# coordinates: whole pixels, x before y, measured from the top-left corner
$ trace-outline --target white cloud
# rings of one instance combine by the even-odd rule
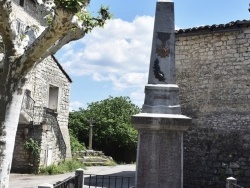
[[[113,74],[109,74],[106,76],[103,75],[97,72],[96,72],[94,73],[93,73],[92,77],[94,78],[92,79],[99,82],[104,81],[112,81],[117,79],[117,77]]]
[[[74,102],[70,102],[69,106],[69,110],[71,111],[75,110],[79,110],[80,106],[82,109],[84,106],[84,104],[82,102],[78,101],[72,101]]]
[[[147,79],[147,73],[138,73],[134,72],[136,73],[126,73],[120,76],[113,84],[116,89],[121,90],[131,87],[136,87],[145,86]]]
[[[82,39],[76,42],[66,45],[57,55],[58,59],[69,74],[79,75],[93,75],[93,73],[97,73],[106,76],[113,74],[118,77],[129,72],[147,72],[150,58],[153,28],[153,17],[148,16],[136,17],[133,22],[129,22],[119,19],[109,20],[104,28],[96,28],[89,34],[88,34]]]
[[[132,102],[141,108],[143,104],[145,96],[144,91],[144,86],[142,87],[138,87],[138,89],[130,94],[130,97],[131,101],[134,101]]]
[[[83,39],[67,44],[57,55],[57,57],[66,71],[71,75],[80,76],[90,76],[94,82],[110,82],[113,88],[109,88],[114,91],[121,92],[127,89],[131,92],[130,95],[132,101],[141,106],[144,98],[144,87],[148,79],[148,71],[151,51],[153,30],[154,21],[154,17],[146,16],[137,16],[131,23],[120,19],[115,19],[108,21],[104,28],[95,28],[91,33],[86,35]],[[71,109],[79,108],[82,104],[75,102],[71,103]]]

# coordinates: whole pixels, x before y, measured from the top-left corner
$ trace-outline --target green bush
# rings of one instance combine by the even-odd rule
[[[76,137],[72,132],[73,131],[69,130],[70,136],[70,141],[71,149],[72,153],[74,153],[78,151],[86,150],[85,144],[84,143],[80,143]]]
[[[30,138],[24,141],[24,145],[25,149],[31,153],[36,156],[37,155],[39,155],[41,149],[39,145],[38,141],[37,141],[32,138]]]

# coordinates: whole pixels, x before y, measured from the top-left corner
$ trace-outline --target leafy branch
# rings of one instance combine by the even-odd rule
[[[24,142],[24,146],[26,150],[27,150],[31,153],[35,155],[38,155],[40,153],[41,149],[38,143],[39,142],[31,138],[30,138],[28,139]]]
[[[106,21],[107,20],[112,18],[112,16],[109,11],[109,7],[101,6],[100,10],[98,11],[98,15],[97,17],[93,17],[89,12],[85,11],[81,11],[76,14],[76,15],[80,21],[82,21],[85,28],[85,32],[88,33],[95,27],[100,26],[98,27],[103,27]]]

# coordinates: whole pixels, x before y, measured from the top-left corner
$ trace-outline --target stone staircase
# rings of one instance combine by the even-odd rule
[[[33,120],[34,106],[35,102],[30,96],[26,90],[23,97],[23,98],[21,110],[19,118],[19,124],[30,124]]]
[[[101,151],[88,150],[84,151],[80,151],[74,154],[75,157],[80,161],[87,166],[104,165],[109,165],[113,163],[114,163],[112,157],[105,156],[103,152]]]

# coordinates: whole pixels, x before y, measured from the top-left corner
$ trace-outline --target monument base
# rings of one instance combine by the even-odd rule
[[[139,134],[138,144],[137,159],[136,182],[136,188],[183,188],[183,131],[187,130],[191,123],[191,119],[187,117],[182,115],[166,114],[158,114],[142,113],[137,115],[132,116],[132,123],[134,127],[138,130]]]
[[[179,89],[178,85],[174,84],[147,84],[145,87],[145,99],[143,107],[142,106],[142,111],[146,113],[155,113],[174,114],[181,114],[181,109],[179,103]]]

